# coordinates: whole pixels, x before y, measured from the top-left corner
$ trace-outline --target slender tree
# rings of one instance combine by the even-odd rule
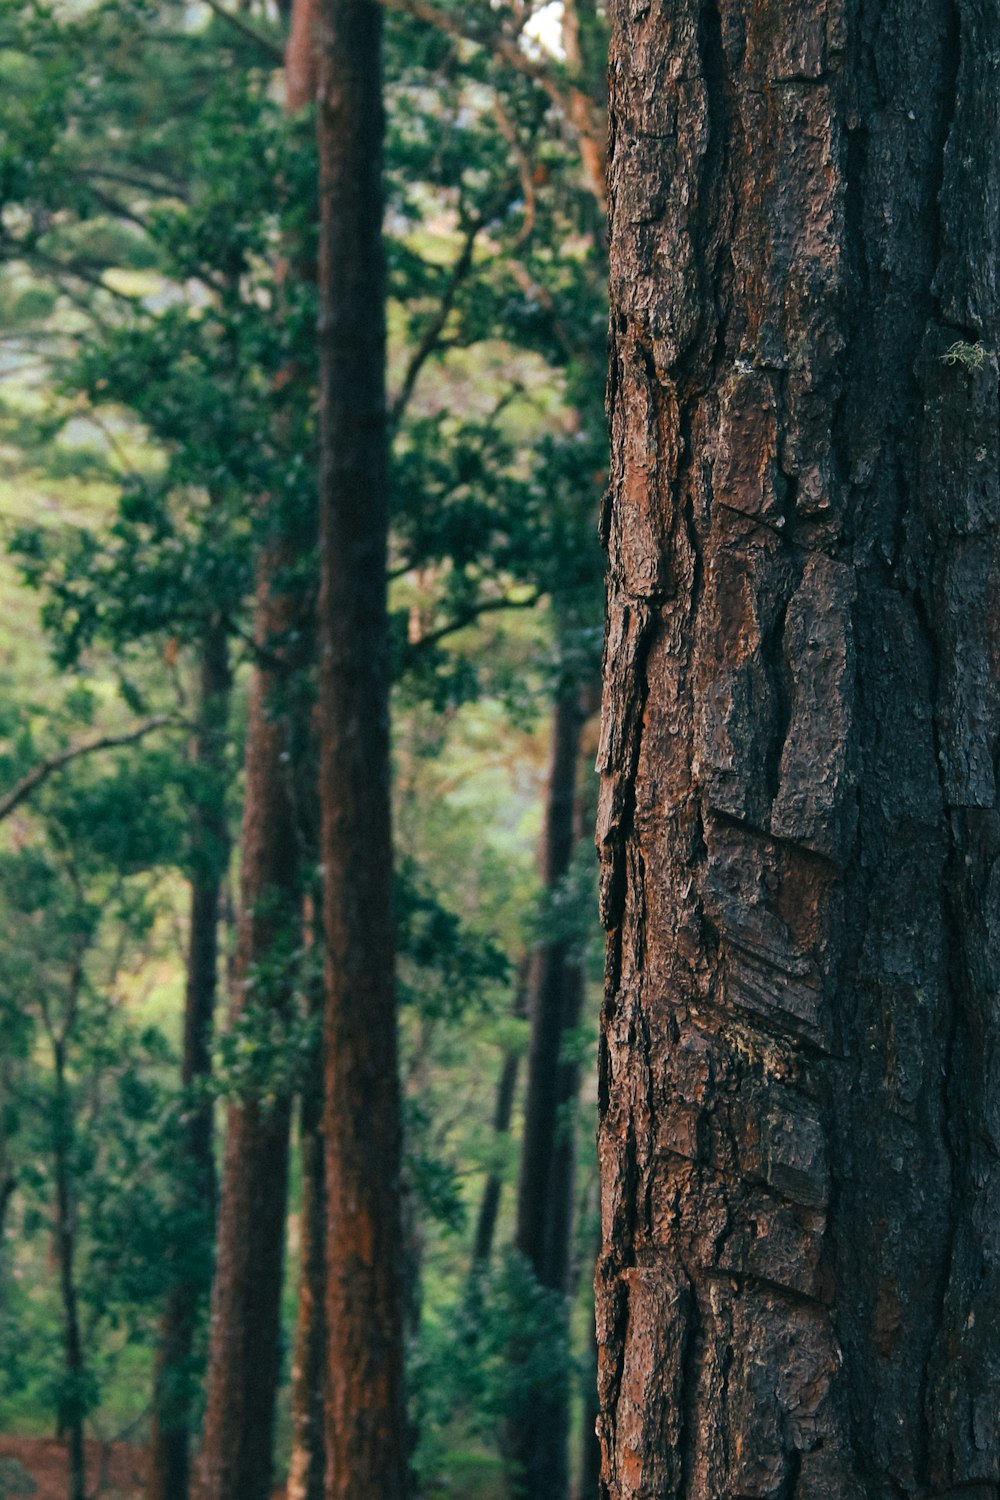
[[[385,379],[385,270],[381,238],[382,178],[381,10],[375,0],[322,0],[318,139],[320,166],[320,498],[321,594],[319,617],[322,845],[326,950],[325,1071],[327,1398],[327,1495],[330,1500],[400,1500],[407,1488],[402,1375],[402,1242],[400,1192],[400,1123],[393,946],[388,699],[389,644],[386,602],[387,450]]]
[[[227,622],[218,617],[209,621],[201,650],[198,726],[191,747],[192,762],[205,776],[193,814],[194,839],[185,999],[181,1086],[189,1094],[181,1144],[174,1276],[167,1295],[160,1333],[150,1445],[148,1500],[184,1500],[188,1492],[192,1384],[190,1367],[199,1317],[208,1288],[201,1245],[211,1229],[216,1187],[213,1142],[213,1102],[207,1089],[200,1098],[194,1091],[210,1077],[218,963],[218,935],[221,895],[229,860],[230,840],[225,804],[225,765],[231,684]]]
[[[604,1239],[597,1280],[604,1496],[883,1499],[901,1494],[995,1496],[1000,1484],[1000,1256],[998,814],[996,753],[1000,732],[994,593],[1000,560],[997,400],[1000,10],[979,0],[907,0],[619,4],[615,2],[611,71],[612,331],[610,395],[613,453],[600,845],[608,957],[600,1088]]]
[[[282,1022],[289,1020],[293,975],[287,959],[303,936],[304,869],[311,799],[304,805],[300,793],[301,768],[309,759],[311,705],[302,675],[312,656],[313,633],[309,593],[301,586],[315,548],[315,515],[269,497],[270,525],[258,564],[255,627],[257,656],[250,696],[242,854],[243,879],[234,1004],[236,1013],[256,998]],[[292,1099],[287,1079],[272,1096],[250,1094],[230,1106],[220,1208],[199,1500],[262,1500],[270,1494],[275,1399],[280,1368],[280,1307],[286,1225],[289,1141]],[[310,0],[294,4],[285,60],[286,109],[292,114],[312,102],[315,5]],[[284,370],[281,383],[297,390],[309,374],[294,360]],[[292,246],[292,273],[302,273],[302,255]]]
[[[314,1064],[306,1078],[300,1103],[299,1147],[302,1181],[299,1214],[299,1259],[298,1298],[291,1394],[292,1410],[292,1446],[286,1500],[323,1500],[325,1479],[325,1451],[324,1432],[326,1341],[324,1310],[325,1282],[325,1170],[322,1129],[323,1074],[321,1047],[317,1046]]]
[[[73,1110],[67,1073],[67,1045],[77,1013],[84,976],[82,959],[73,966],[66,1008],[57,1025],[46,1002],[42,1012],[53,1063],[52,1154],[54,1186],[54,1246],[58,1267],[63,1329],[64,1373],[57,1414],[59,1433],[67,1442],[69,1500],[86,1500],[84,1423],[87,1409],[85,1394],[87,1363],[82,1335],[76,1271],[77,1243],[77,1214],[72,1182]]]
[[[491,1258],[503,1183],[499,1170],[494,1169],[489,1172],[483,1188],[473,1242],[471,1276],[475,1282],[488,1267]],[[498,1084],[492,1125],[495,1138],[505,1136],[510,1132],[521,1060],[520,1052],[512,1047],[504,1053]],[[523,1020],[527,1010],[527,992],[531,969],[531,958],[525,957],[518,966],[511,1015],[512,1019]]]
[[[574,1131],[568,1119],[576,1109],[577,1067],[562,1056],[564,1038],[580,1021],[584,982],[578,941],[556,921],[553,931],[535,953],[532,966],[529,1012],[531,1024],[518,1193],[515,1244],[540,1285],[564,1297],[568,1295],[574,1164]],[[560,688],[554,709],[552,747],[541,858],[543,886],[549,899],[557,902],[569,874],[577,835],[577,787],[585,704],[579,684],[571,678]],[[554,1374],[545,1391],[535,1392],[513,1418],[508,1436],[518,1490],[539,1500],[564,1500],[568,1486],[568,1371]]]
[[[270,1492],[275,1391],[280,1367],[280,1302],[284,1250],[291,1098],[286,1085],[273,1092],[266,1080],[248,1086],[229,1106],[218,1219],[203,1441],[199,1465],[198,1500],[263,1500]],[[288,954],[298,932],[300,860],[288,764],[295,752],[286,717],[278,712],[294,664],[278,643],[294,637],[303,606],[299,595],[276,589],[275,582],[289,558],[290,541],[284,536],[262,555],[257,602],[257,642],[264,664],[255,667],[250,696],[242,850],[242,885],[231,1021],[236,1022],[254,1005],[259,1023],[268,1011],[282,1024],[289,1016],[292,979]]]

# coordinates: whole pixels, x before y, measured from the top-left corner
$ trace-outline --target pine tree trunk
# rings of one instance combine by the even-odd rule
[[[387,518],[384,263],[381,239],[382,187],[381,9],[375,0],[322,0],[318,137],[320,162],[321,598],[319,611],[322,845],[326,950],[325,1105],[328,1386],[326,1419],[328,1500],[401,1500],[407,1489],[402,1366],[402,1242],[400,1195],[401,1140],[395,1004],[388,702],[389,664],[386,583]]]
[[[608,956],[600,1084],[603,1244],[597,1279],[604,1495],[619,1500],[716,1500],[719,1496],[886,1500],[904,1494],[988,1500],[1000,1487],[1000,910],[1000,832],[996,784],[1000,718],[995,594],[1000,575],[997,393],[1000,69],[1000,14],[993,0],[678,0],[631,8],[615,0],[611,74],[612,315],[610,568],[599,835]]]
[[[285,1231],[291,1098],[283,1091],[272,1097],[253,1089],[229,1105],[217,1231],[204,1431],[199,1466],[198,1500],[266,1500],[270,1493],[275,1392],[280,1368],[280,1307]],[[295,948],[301,920],[300,863],[290,772],[302,738],[280,713],[289,698],[288,674],[299,664],[284,656],[281,642],[302,637],[301,600],[271,588],[300,551],[291,535],[264,550],[258,569],[256,632],[262,662],[254,670],[250,694],[242,848],[242,883],[232,1020],[237,1020],[249,1004],[287,1016],[292,979],[287,970],[288,954]]]
[[[181,1175],[176,1214],[178,1241],[174,1254],[181,1265],[168,1291],[160,1333],[149,1456],[148,1500],[184,1500],[188,1492],[192,1383],[189,1369],[199,1316],[209,1289],[199,1254],[192,1255],[191,1239],[210,1235],[215,1197],[212,1099],[207,1095],[189,1105],[179,1166]],[[218,929],[221,894],[229,859],[230,841],[225,811],[225,757],[231,681],[225,623],[214,621],[205,637],[200,670],[199,724],[192,750],[193,761],[211,780],[193,814],[192,852],[196,867],[192,881],[181,1084],[185,1092],[210,1078],[218,960]]]
[[[540,1285],[565,1297],[567,1293],[573,1189],[574,1141],[565,1116],[576,1096],[577,1068],[561,1057],[564,1032],[578,1025],[584,980],[572,937],[559,935],[538,950],[532,962],[531,1020],[515,1243]],[[568,1371],[554,1372],[544,1391],[533,1392],[511,1422],[508,1437],[516,1490],[537,1500],[565,1500],[568,1484]],[[576,839],[577,774],[585,710],[579,687],[569,683],[556,699],[553,723],[553,740],[541,861],[544,889],[553,898],[568,874]]]

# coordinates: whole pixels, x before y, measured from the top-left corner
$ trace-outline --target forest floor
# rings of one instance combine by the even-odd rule
[[[68,1486],[68,1465],[65,1445],[53,1439],[0,1437],[0,1499],[65,1500]],[[105,1443],[88,1439],[86,1446],[87,1490],[94,1500],[140,1500],[145,1477],[146,1453],[142,1447],[125,1443]],[[274,1491],[273,1500],[284,1500],[284,1489]]]

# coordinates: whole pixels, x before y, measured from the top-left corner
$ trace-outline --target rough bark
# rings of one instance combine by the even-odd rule
[[[401,1500],[407,1489],[402,1367],[402,1243],[400,1193],[401,1140],[395,1002],[388,704],[389,662],[386,598],[387,476],[385,364],[385,271],[381,238],[382,186],[381,7],[373,0],[322,0],[318,137],[320,164],[320,484],[321,596],[319,609],[322,849],[326,951],[324,1027],[328,1382],[326,1420],[327,1500]]]
[[[996,789],[1000,700],[995,600],[1000,573],[997,397],[1000,13],[990,0],[673,0],[636,8],[615,0],[611,74],[612,279],[610,561],[599,837],[608,956],[600,1082],[603,1248],[597,1276],[604,1496],[886,1500],[905,1494],[985,1500],[1000,1494],[1000,1116],[1000,834]]]
[[[198,728],[191,749],[192,760],[211,781],[192,816],[192,855],[196,866],[191,888],[181,1084],[185,1092],[209,1079],[218,967],[218,929],[222,889],[229,860],[230,840],[225,808],[225,760],[231,679],[225,621],[215,620],[206,634],[200,667]],[[180,1267],[169,1288],[160,1331],[149,1454],[148,1500],[184,1500],[188,1492],[192,1389],[190,1367],[199,1317],[209,1288],[199,1256],[192,1257],[189,1245],[182,1240],[173,1250]],[[187,1106],[179,1164],[181,1178],[177,1204],[178,1233],[185,1238],[210,1232],[215,1200],[212,1099],[207,1093]]]
[[[567,1296],[575,1153],[574,1133],[566,1121],[577,1096],[578,1068],[561,1056],[564,1034],[579,1023],[584,980],[574,937],[557,933],[553,941],[544,943],[534,955],[529,1010],[531,1022],[514,1247],[526,1258],[540,1286]],[[569,682],[557,698],[553,720],[553,739],[541,857],[543,887],[554,897],[569,873],[577,832],[577,776],[585,708],[579,686]],[[565,1500],[568,1484],[568,1371],[554,1377],[547,1392],[538,1392],[512,1422],[508,1436],[516,1486],[535,1500]]]

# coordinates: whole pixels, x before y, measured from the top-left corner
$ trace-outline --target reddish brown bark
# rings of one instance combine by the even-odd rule
[[[280,1310],[286,1219],[291,1096],[282,1090],[268,1098],[252,1092],[229,1107],[217,1240],[204,1432],[199,1469],[199,1500],[265,1500],[270,1493],[275,1396],[280,1367]],[[306,666],[314,639],[306,601],[287,584],[315,543],[313,518],[290,516],[275,499],[270,502],[270,534],[258,561],[255,633],[258,655],[251,686],[246,754],[241,903],[233,1001],[234,1016],[251,1000],[287,1017],[292,981],[286,962],[302,924],[303,811],[298,787],[310,740],[308,695],[294,678]],[[286,108],[292,113],[312,98],[315,33],[315,0],[295,4],[286,58]],[[301,380],[301,371],[293,366],[290,377]]]
[[[374,0],[323,0],[318,132],[320,164],[321,598],[319,610],[322,846],[326,967],[324,1120],[327,1205],[327,1500],[400,1500],[406,1489],[405,1428],[402,1380],[402,1243],[400,1197],[400,1127],[393,947],[388,701],[389,667],[386,585],[387,521],[384,266],[381,238],[382,188],[381,8]]]
[[[215,1196],[212,1100],[207,1093],[187,1106],[179,1165],[181,1179],[176,1210],[179,1240],[171,1254],[177,1268],[167,1293],[157,1361],[147,1489],[149,1500],[184,1500],[188,1492],[192,1387],[190,1367],[197,1324],[208,1289],[200,1255],[192,1255],[189,1241],[210,1234]],[[218,960],[218,929],[221,894],[229,859],[230,840],[225,808],[225,758],[231,679],[225,622],[214,621],[205,637],[200,668],[198,729],[190,752],[194,762],[211,781],[192,814],[192,854],[196,868],[192,879],[181,1080],[185,1092],[210,1077]]]
[[[995,594],[1000,575],[997,394],[1000,10],[979,0],[679,0],[636,8],[615,1],[611,75],[612,306],[610,567],[599,833],[608,958],[600,1084],[603,1245],[597,1280],[604,1496],[665,1500],[995,1497],[1000,1486],[1000,1254],[1000,1013],[1000,838],[996,786],[1000,719]]]

